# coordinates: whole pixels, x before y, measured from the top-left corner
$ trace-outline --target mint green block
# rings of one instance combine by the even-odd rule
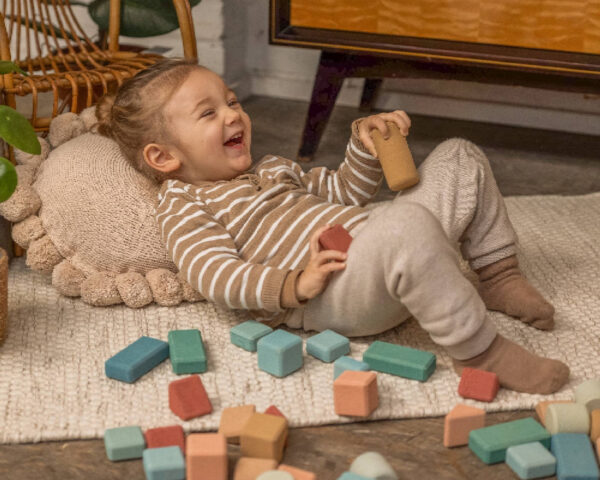
[[[533,442],[509,447],[506,452],[506,463],[516,474],[522,480],[528,480],[542,478],[555,475],[556,469],[557,459],[539,442]]]
[[[106,430],[104,434],[104,442],[107,455],[111,461],[115,461],[142,458],[145,447],[145,440],[140,426],[129,426],[125,427],[118,427]]]
[[[183,374],[202,373],[206,371],[207,367],[206,355],[200,330],[195,329],[188,330],[173,330],[168,332],[168,339],[170,356],[173,372],[177,374]]]
[[[474,430],[469,433],[469,447],[484,463],[489,464],[497,463],[505,461],[507,448],[513,446],[533,442],[539,442],[548,449],[550,449],[551,435],[541,424],[531,417],[516,420]]]
[[[436,367],[436,357],[432,353],[382,341],[374,341],[363,354],[363,361],[367,363],[372,370],[399,376],[424,382],[431,376]]]
[[[143,467],[147,480],[184,480],[186,476],[186,469],[183,455],[179,446],[166,446],[168,447],[151,448],[143,451]]]
[[[257,343],[259,339],[274,331],[271,327],[253,320],[249,320],[234,327],[230,330],[230,338],[232,343],[237,346],[251,352],[257,352]]]
[[[283,377],[289,375],[303,366],[302,342],[302,338],[297,335],[293,334],[281,329],[278,329],[273,332],[261,338],[258,342],[257,349],[258,355],[258,367],[264,371],[278,377]]]
[[[361,371],[369,371],[370,369],[368,364],[364,362],[354,359],[348,356],[343,356],[334,361],[334,380],[346,370]]]
[[[328,329],[321,332],[308,338],[306,342],[306,352],[311,355],[320,360],[327,363],[331,363],[338,358],[350,352],[350,342],[348,338],[333,331]]]
[[[366,477],[349,472],[345,472],[336,480],[373,480]]]

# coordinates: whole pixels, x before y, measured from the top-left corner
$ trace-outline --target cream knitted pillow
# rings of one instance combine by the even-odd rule
[[[63,295],[82,298],[86,303],[104,306],[123,302],[132,307],[141,307],[154,301],[162,305],[175,305],[184,300],[199,301],[202,297],[176,275],[176,266],[171,262],[161,241],[154,217],[154,211],[159,186],[130,166],[114,141],[89,131],[95,122],[94,107],[79,114],[66,113],[53,120],[48,137],[49,143],[42,139],[42,154],[36,157],[17,151],[19,185],[10,200],[0,205],[0,213],[14,223],[12,239],[27,250],[27,264],[35,270],[52,272],[52,283]]]

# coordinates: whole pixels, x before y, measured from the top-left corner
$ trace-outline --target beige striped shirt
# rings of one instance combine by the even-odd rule
[[[312,233],[325,224],[341,224],[349,231],[366,219],[370,212],[363,207],[377,194],[383,178],[379,161],[369,154],[356,135],[358,122],[354,122],[344,161],[336,171],[319,166],[306,172],[295,162],[278,156],[265,156],[247,172],[229,181],[207,182],[194,185],[175,180],[166,180],[160,189],[156,217],[162,238],[171,257],[185,279],[206,299],[230,309],[248,310],[253,318],[275,325],[283,322],[292,309],[303,306],[296,296],[296,279],[310,259],[309,242]]]

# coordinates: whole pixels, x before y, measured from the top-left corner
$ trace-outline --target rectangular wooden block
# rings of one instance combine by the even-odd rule
[[[466,367],[462,371],[458,391],[459,395],[464,398],[468,398],[486,402],[492,402],[495,398],[499,389],[499,382],[497,373]]]
[[[340,224],[335,224],[330,229],[323,232],[319,238],[319,242],[322,248],[326,250],[335,250],[343,252],[347,252],[353,239],[347,230]]]
[[[105,373],[107,377],[122,381],[128,383],[132,383],[158,365],[169,357],[169,346],[167,342],[146,336],[142,336],[137,340],[126,347],[105,362]]]
[[[445,417],[443,444],[446,447],[451,447],[467,445],[469,440],[469,433],[473,430],[479,429],[485,427],[485,410],[479,408],[461,404],[457,404]]]
[[[426,381],[432,374],[436,367],[436,357],[432,353],[403,346],[381,341],[374,341],[363,354],[363,361],[368,364],[371,369],[381,372],[421,381]]]
[[[228,468],[227,445],[225,437],[219,433],[198,433],[194,434],[189,434],[186,440],[186,480],[227,480],[228,476]]]
[[[259,413],[254,413],[246,423],[240,436],[240,444],[242,456],[248,457],[267,458],[273,459],[280,463],[283,456],[284,445],[288,434],[287,419],[274,415]]]
[[[596,460],[589,437],[585,434],[571,433],[560,433],[552,436],[551,443],[551,452],[556,457],[557,463],[557,468],[556,472],[558,480],[598,480],[600,475]]]
[[[548,406],[555,403],[572,403],[571,401],[563,400],[553,400],[551,401],[541,401],[536,405],[535,410],[537,414],[541,424],[545,426],[545,418]]]
[[[200,330],[195,329],[188,330],[173,330],[168,332],[168,340],[170,352],[170,359],[172,364],[173,372],[177,374],[181,374],[202,373],[206,371],[207,367],[206,355]]]

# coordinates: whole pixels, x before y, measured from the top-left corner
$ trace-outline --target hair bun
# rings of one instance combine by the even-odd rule
[[[97,131],[101,134],[108,137],[112,137],[112,108],[116,98],[116,94],[107,94],[100,99],[96,105]]]

